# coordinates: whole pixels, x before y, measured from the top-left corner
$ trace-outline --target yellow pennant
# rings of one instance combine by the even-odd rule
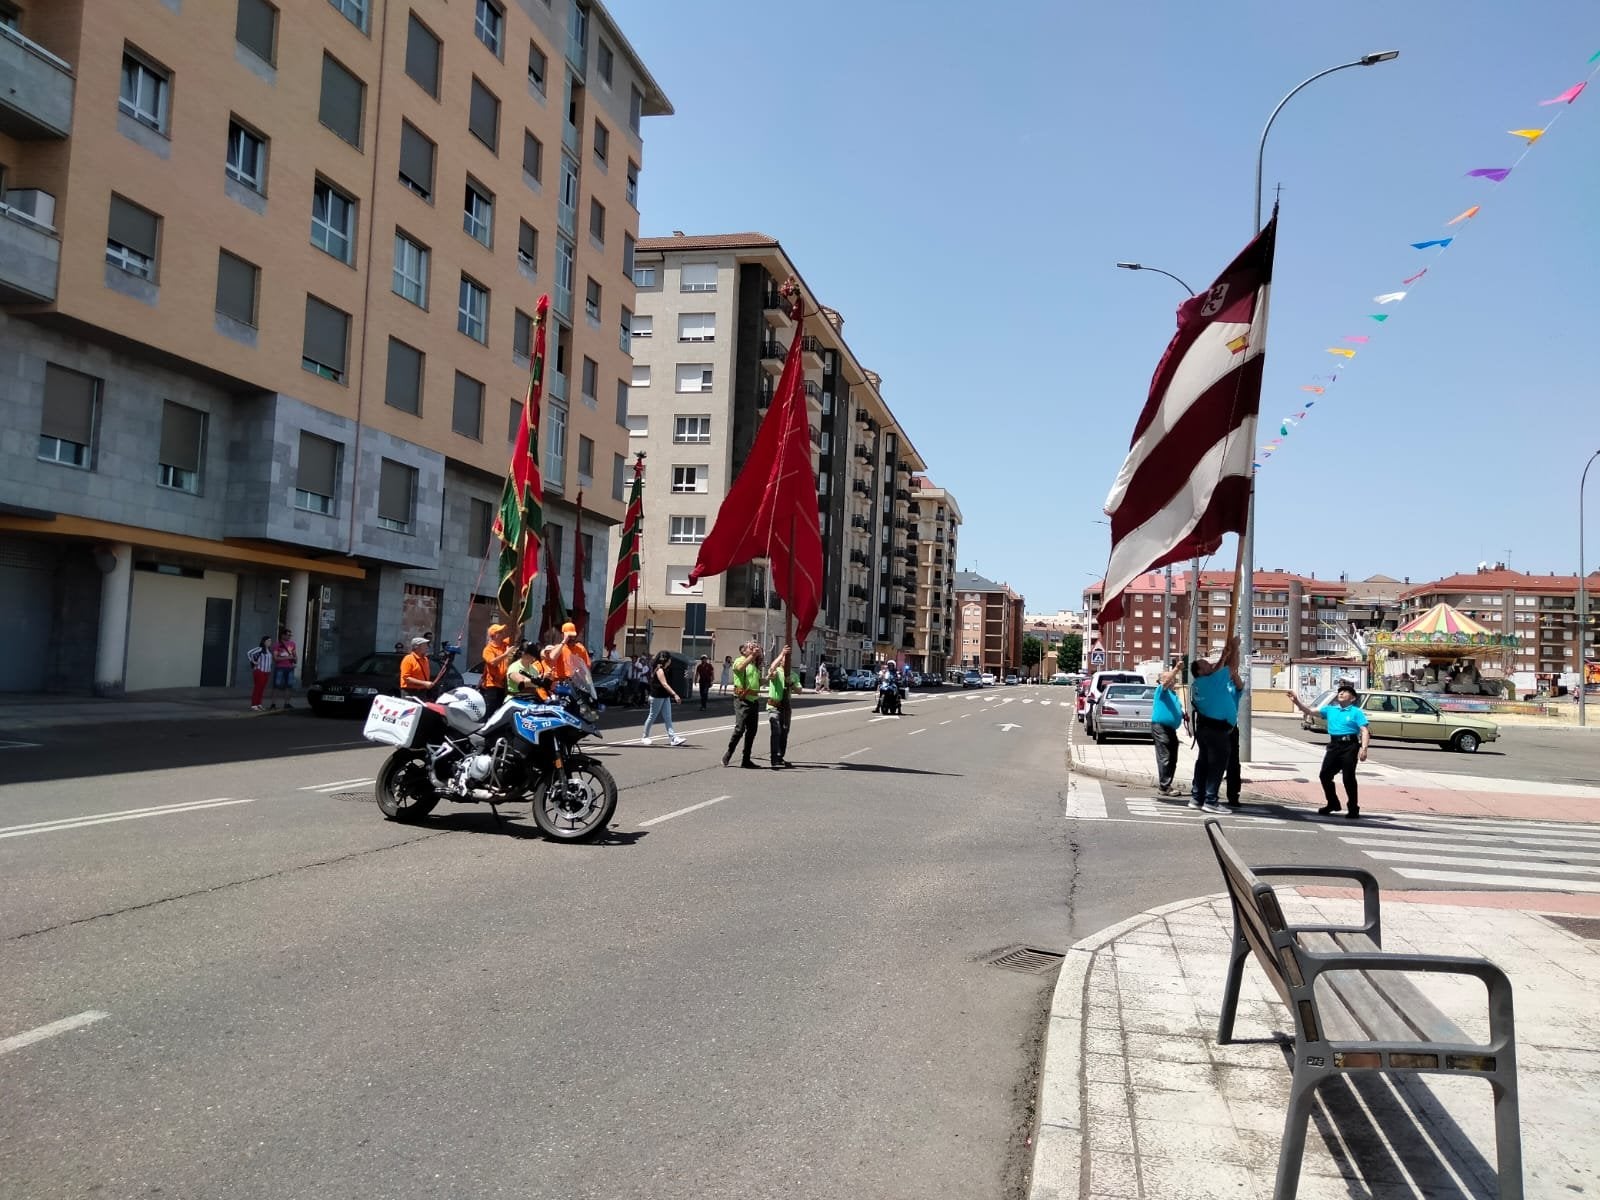
[[[1544,130],[1534,129],[1520,129],[1518,130],[1506,131],[1511,135],[1525,138],[1527,143],[1531,145],[1544,135]]]
[[[1355,349],[1343,348],[1327,348],[1328,353],[1341,356],[1349,359],[1355,357],[1356,353]]]

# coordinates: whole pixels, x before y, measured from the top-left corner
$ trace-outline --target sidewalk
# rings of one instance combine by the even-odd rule
[[[1386,812],[1600,822],[1600,787],[1420,771],[1369,761],[1358,768],[1363,806]],[[1325,801],[1317,778],[1324,752],[1321,744],[1310,744],[1274,731],[1260,719],[1252,724],[1253,758],[1242,764],[1243,799],[1317,808]],[[1068,738],[1073,770],[1091,776],[1154,790],[1156,785],[1154,754],[1148,741],[1118,741],[1101,746],[1085,739],[1082,728],[1074,723]],[[1194,753],[1184,741],[1176,782],[1186,794],[1190,785]]]
[[[1043,1072],[1031,1200],[1140,1197],[1155,1200],[1257,1200],[1271,1196],[1290,1082],[1282,1037],[1292,1038],[1293,1023],[1253,959],[1245,972],[1234,1045],[1218,1046],[1215,1037],[1231,935],[1231,917],[1225,896],[1194,898],[1148,911],[1079,942],[1067,955],[1054,993]],[[1384,894],[1384,947],[1490,958],[1508,972],[1514,987],[1525,1188],[1528,1199],[1596,1195],[1600,1180],[1600,1054],[1594,1031],[1592,998],[1600,986],[1600,923],[1463,903],[1413,903],[1420,893]],[[1391,1080],[1377,1076],[1325,1084],[1309,1127],[1299,1200],[1496,1196],[1491,1091],[1483,1080],[1434,1076],[1400,1085],[1410,1097],[1432,1092],[1422,1103],[1399,1104]],[[1476,1037],[1487,1033],[1483,989],[1444,977],[1411,975],[1428,997]],[[1278,889],[1291,920],[1358,921],[1361,903],[1332,889]],[[1520,906],[1533,909],[1542,897],[1526,896]]]
[[[195,687],[142,691],[118,698],[103,698],[79,694],[25,693],[0,693],[0,739],[7,734],[54,727],[95,724],[106,721],[131,722],[271,716],[272,712],[254,713],[249,708],[250,688]],[[296,708],[304,707],[303,692],[296,702]]]

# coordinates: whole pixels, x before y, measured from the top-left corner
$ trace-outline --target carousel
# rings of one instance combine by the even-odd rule
[[[1423,665],[1392,677],[1408,681],[1420,691],[1466,695],[1501,695],[1519,642],[1516,636],[1492,632],[1447,604],[1440,603],[1393,631],[1374,631],[1368,639],[1369,677],[1375,680],[1391,678],[1387,666],[1391,660],[1421,660]]]

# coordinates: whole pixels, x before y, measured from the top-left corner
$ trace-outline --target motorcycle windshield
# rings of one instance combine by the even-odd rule
[[[589,666],[580,659],[574,657],[572,663],[572,673],[569,682],[575,694],[583,695],[592,702],[598,699]]]

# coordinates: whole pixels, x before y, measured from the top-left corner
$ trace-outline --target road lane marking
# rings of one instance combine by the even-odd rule
[[[314,790],[321,794],[329,794],[350,787],[358,787],[376,783],[374,778],[368,778],[341,782],[337,784],[322,785],[313,789],[303,788],[298,790]]]
[[[1103,820],[1107,818],[1106,802],[1101,782],[1093,777],[1072,775],[1069,780],[1068,794],[1066,799],[1065,816],[1070,819],[1086,819]]]
[[[1052,702],[1048,700],[1041,700],[1040,702],[1041,706],[1049,706]]]
[[[1406,878],[1442,882],[1468,883],[1488,886],[1516,888],[1520,890],[1544,890],[1593,893],[1600,893],[1600,882],[1542,877],[1499,875],[1398,867],[1394,869],[1396,874]]]
[[[43,744],[25,741],[0,741],[0,750],[7,750],[29,748],[39,748]]]
[[[200,810],[254,802],[254,798],[242,799],[217,798],[211,800],[102,814],[88,814],[78,817],[0,828],[0,839],[79,828],[89,826]]]
[[[1340,837],[1341,841],[1354,846],[1413,851],[1442,851],[1464,854],[1482,851],[1488,848],[1451,842],[1411,842],[1399,839],[1351,837]],[[1544,859],[1552,855],[1563,861],[1600,862],[1600,853],[1582,853],[1561,849],[1521,848],[1501,845],[1494,847],[1492,851],[1495,855]]]
[[[312,750],[316,749],[365,746],[373,744],[363,739],[359,740],[301,745],[290,747],[291,750]]]
[[[1405,862],[1490,869],[1505,869],[1546,872],[1554,874],[1600,875],[1600,865],[1581,865],[1561,864],[1544,861],[1536,862],[1464,857],[1432,854],[1421,854],[1381,851],[1366,851],[1366,856],[1379,861],[1392,862]]]
[[[319,791],[325,788],[336,788],[342,786],[373,782],[371,778],[363,777],[357,777],[338,781],[332,781],[311,785],[304,786],[296,789],[302,791]]]
[[[965,719],[971,716],[971,713],[964,713],[960,715],[961,719]]]
[[[1600,834],[1570,834],[1562,836],[1522,836],[1511,831],[1491,833],[1475,833],[1458,831],[1458,827],[1435,827],[1424,830],[1400,828],[1392,828],[1375,822],[1369,827],[1374,834],[1403,839],[1437,839],[1447,837],[1451,840],[1464,843],[1509,843],[1521,845],[1557,847],[1572,845],[1576,848],[1600,849]],[[1398,818],[1408,822],[1410,817]]]
[[[839,756],[839,762],[866,752],[872,747],[862,747],[858,749]]]
[[[941,726],[950,724],[952,720],[944,720],[939,723]]]
[[[88,1010],[4,1039],[0,1041],[0,1055],[15,1051],[37,1042],[90,1025],[110,1015],[106,1012],[95,1010]]]
[[[870,718],[868,723],[874,723],[899,718],[893,715],[882,715]]]
[[[724,795],[683,808],[639,823],[641,828],[651,826],[702,809],[731,798],[729,795]]]
[[[926,731],[926,726],[913,731],[908,732],[907,736],[914,736],[921,733]]]

